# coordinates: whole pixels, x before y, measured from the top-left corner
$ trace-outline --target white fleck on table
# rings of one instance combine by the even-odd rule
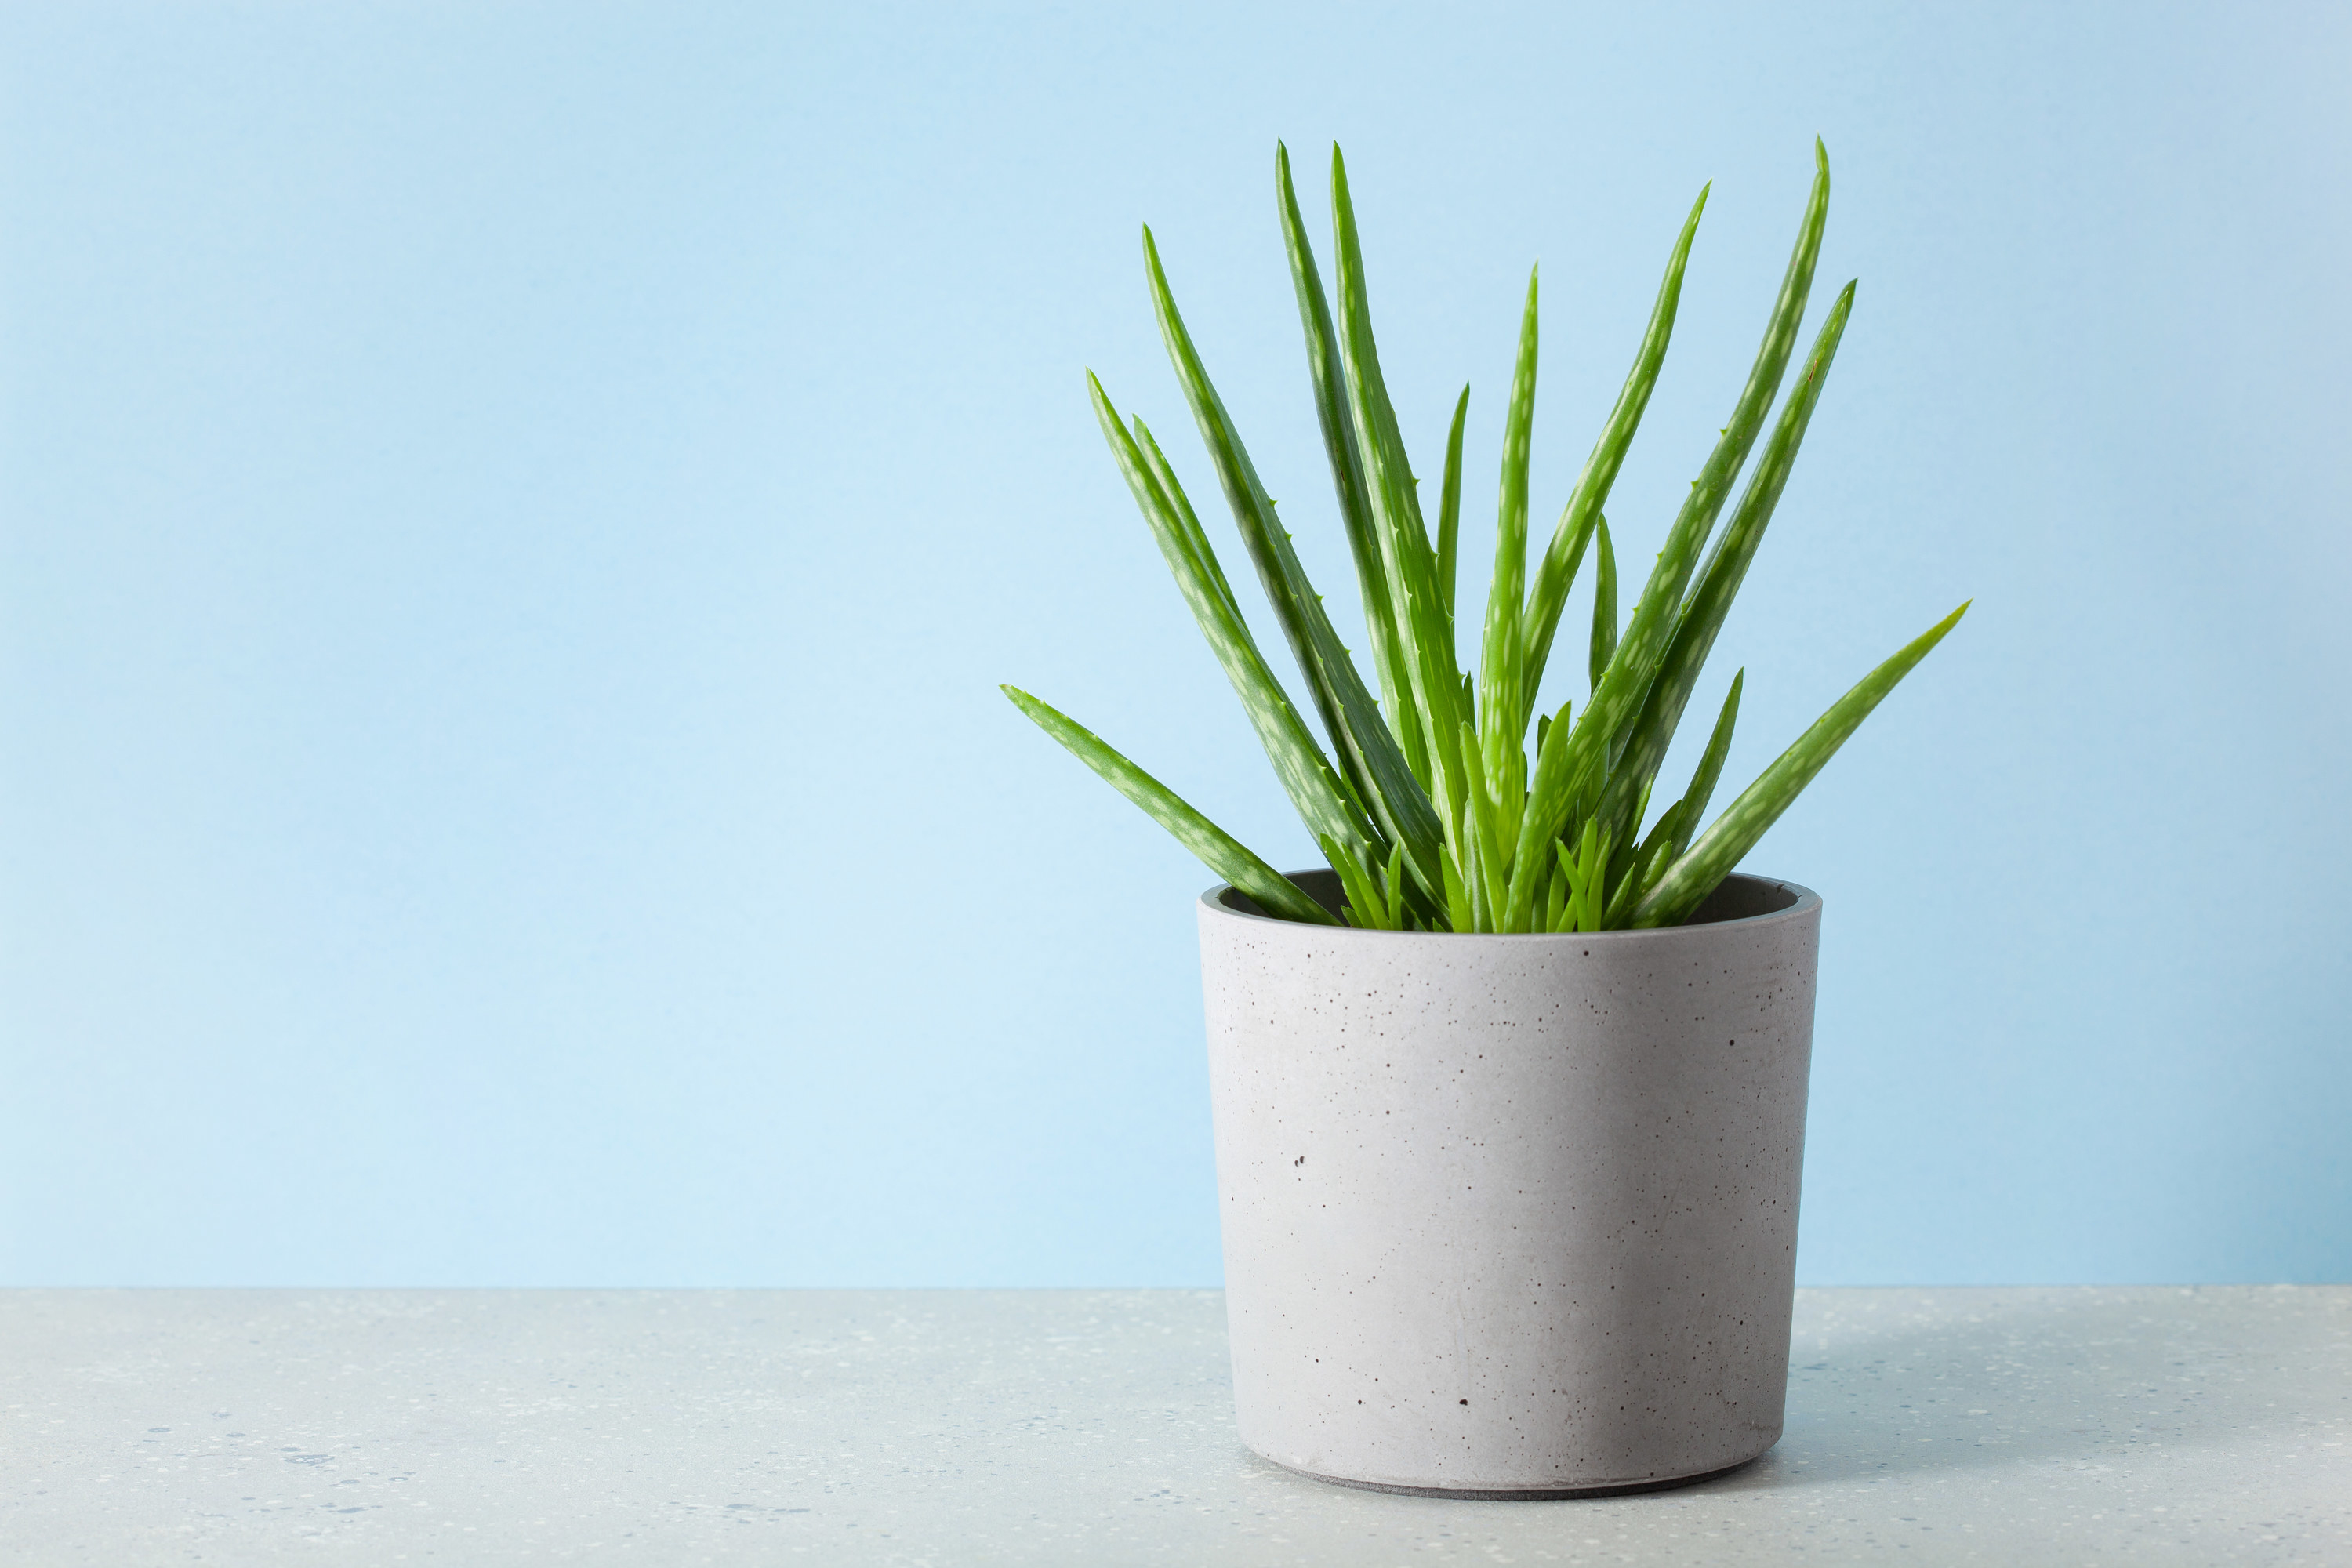
[[[1775,1450],[1734,1476],[1681,1490],[1588,1501],[1477,1502],[1389,1496],[1318,1484],[1255,1459],[1234,1436],[1220,1296],[1194,1291],[0,1291],[0,1563],[505,1563],[609,1559],[656,1563],[1190,1563],[1380,1565],[1456,1561],[1623,1564],[2352,1562],[2352,1288],[1811,1289],[1799,1293],[1786,1436]]]

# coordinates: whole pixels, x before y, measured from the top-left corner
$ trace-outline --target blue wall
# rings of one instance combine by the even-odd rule
[[[1703,180],[1715,181],[1667,372],[1611,510],[1636,575],[1739,384],[1824,135],[1838,179],[1822,279],[1862,278],[1858,310],[1790,492],[1699,700],[1747,667],[1737,786],[1873,661],[1968,595],[1977,607],[1748,860],[1828,898],[1801,1271],[1809,1282],[2352,1279],[2347,900],[2352,357],[2352,26],[2342,7],[1960,5],[1488,8],[1439,24],[1429,6],[1013,8],[946,20],[940,7],[28,5],[0,12],[0,1272],[5,1283],[1202,1284],[1220,1274],[1190,901],[1208,875],[995,695],[1013,679],[1097,725],[1278,863],[1313,858],[1099,446],[1080,367],[1172,437],[1185,425],[1140,287],[1136,224],[1152,221],[1197,336],[1326,592],[1350,602],[1271,205],[1273,143],[1287,137],[1319,212],[1328,142],[1350,154],[1391,381],[1427,474],[1457,386],[1472,381],[1470,512],[1490,531],[1497,420],[1527,265],[1541,258],[1548,313],[1535,452],[1538,517],[1553,516],[1629,356],[1674,227]],[[1198,495],[1215,493],[1190,437],[1171,447]]]

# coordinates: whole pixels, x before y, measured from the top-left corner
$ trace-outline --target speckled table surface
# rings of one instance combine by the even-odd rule
[[[1220,1297],[1191,1291],[0,1291],[0,1563],[503,1563],[614,1558],[643,1563],[1381,1564],[1455,1561],[1588,1563],[2352,1562],[2352,1287],[1809,1290],[1799,1294],[1787,1434],[1774,1452],[1729,1478],[1675,1491],[1580,1502],[1461,1502],[1353,1491],[1305,1479],[1253,1458],[1233,1436]]]

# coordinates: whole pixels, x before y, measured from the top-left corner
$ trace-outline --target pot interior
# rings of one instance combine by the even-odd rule
[[[1751,919],[1780,912],[1798,903],[1799,890],[1777,879],[1736,873],[1727,877],[1684,924],[1691,926]],[[1336,915],[1345,900],[1342,886],[1337,873],[1327,868],[1288,873],[1290,880]],[[1235,912],[1271,919],[1251,898],[1228,886],[1218,895],[1218,903]]]

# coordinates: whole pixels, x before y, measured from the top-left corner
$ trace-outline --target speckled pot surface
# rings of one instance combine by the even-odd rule
[[[1228,887],[1202,895],[1200,920],[1231,1342],[1241,1437],[1265,1458],[1328,1479],[1388,1489],[1532,1497],[1636,1489],[1700,1479],[1756,1458],[1779,1439],[1783,1418],[1820,899],[1794,883],[1736,875],[1683,928],[1580,935],[1468,936],[1337,930],[1269,919]],[[1336,878],[1319,871],[1295,879],[1336,906]]]

